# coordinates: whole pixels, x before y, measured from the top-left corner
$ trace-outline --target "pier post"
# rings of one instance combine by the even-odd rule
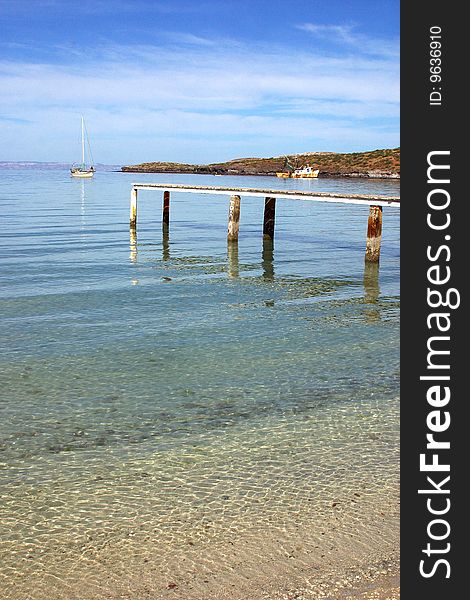
[[[228,219],[228,228],[227,241],[237,241],[239,233],[240,209],[240,195],[232,195],[230,198],[229,212]]]
[[[133,187],[131,190],[130,213],[130,227],[134,228],[136,227],[137,217],[137,191],[138,190]]]
[[[365,261],[368,262],[379,262],[382,231],[382,214],[383,210],[381,206],[371,205],[369,213],[368,222],[366,246]]]
[[[163,226],[169,226],[170,206],[170,192],[168,191],[164,191],[163,196],[163,215],[162,220]]]
[[[263,233],[263,238],[266,240],[274,240],[275,217],[275,213],[276,199],[273,197],[266,197],[265,200],[264,212]]]

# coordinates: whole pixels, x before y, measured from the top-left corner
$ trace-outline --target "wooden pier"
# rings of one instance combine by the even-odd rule
[[[130,227],[135,230],[137,222],[137,199],[139,190],[158,190],[163,191],[163,212],[162,221],[164,229],[168,231],[170,220],[170,192],[179,192],[230,196],[227,239],[230,243],[238,241],[241,202],[241,196],[264,198],[263,239],[273,241],[275,227],[276,199],[302,200],[343,204],[366,205],[370,206],[367,229],[365,258],[366,262],[379,262],[382,232],[382,217],[383,207],[400,207],[400,197],[394,197],[353,194],[348,195],[298,190],[281,190],[212,186],[188,186],[176,184],[152,183],[133,183],[131,191],[130,214]]]

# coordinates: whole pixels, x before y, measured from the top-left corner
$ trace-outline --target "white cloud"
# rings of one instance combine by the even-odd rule
[[[399,57],[399,39],[389,40],[376,38],[355,32],[355,26],[351,24],[336,24],[330,25],[310,23],[304,23],[297,26],[298,29],[308,32],[317,38],[353,48],[356,52],[378,56],[395,57]]]
[[[270,155],[291,151],[338,149],[397,145],[398,81],[398,62],[389,55],[324,56],[317,53],[299,52],[271,45],[244,45],[236,41],[210,40],[184,35],[178,40],[178,35],[171,34],[174,44],[171,48],[154,45],[126,46],[108,45],[88,50],[86,62],[80,51],[75,55],[64,53],[68,62],[52,63],[0,62],[0,113],[11,120],[0,122],[4,147],[19,153],[12,160],[37,157],[24,154],[29,149],[44,150],[38,160],[49,159],[43,153],[55,150],[54,159],[70,158],[71,140],[76,131],[78,114],[84,113],[94,139],[95,157],[102,162],[125,162],[140,160],[137,153],[155,152],[153,159],[202,162],[234,157],[245,141],[247,148],[255,149],[257,138],[260,156],[270,144]],[[352,34],[340,28],[336,33],[347,41]],[[226,156],[220,156],[214,149],[225,147]],[[181,141],[186,137],[192,140],[186,145]]]

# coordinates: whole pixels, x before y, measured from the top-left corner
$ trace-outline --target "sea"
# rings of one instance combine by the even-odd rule
[[[172,192],[169,230],[162,230],[162,191],[140,191],[137,230],[128,228],[131,183],[155,182],[399,196],[399,181],[371,179],[280,180],[274,177],[257,177],[97,172],[92,180],[73,180],[66,170],[20,170],[0,170],[2,229],[0,240],[0,596],[5,599],[168,598],[184,599],[319,598],[330,589],[346,589],[354,580],[393,572],[398,555],[400,236],[398,208],[384,207],[381,264],[364,264],[368,206],[277,199],[275,242],[262,241],[263,198],[242,197],[239,242],[227,244],[228,197]]]

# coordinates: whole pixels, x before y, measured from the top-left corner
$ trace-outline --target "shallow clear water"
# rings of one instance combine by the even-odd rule
[[[399,210],[385,207],[380,269],[363,266],[368,207],[277,200],[275,246],[262,241],[263,199],[242,198],[239,247],[226,244],[227,197],[172,193],[170,234],[161,234],[161,192],[139,192],[139,217],[136,237],[128,232],[130,183],[148,181],[282,189],[286,187],[332,192],[400,195],[397,181],[349,180],[283,181],[267,178],[97,173],[92,181],[75,181],[62,171],[0,171],[0,201],[3,218],[0,254],[1,267],[0,472],[0,575],[5,597],[119,597],[123,593],[164,595],[181,589],[181,598],[225,597],[220,590],[249,590],[280,573],[303,582],[299,565],[332,565],[332,547],[346,566],[381,549],[392,556],[396,545],[398,480]],[[289,550],[294,530],[302,550]]]

